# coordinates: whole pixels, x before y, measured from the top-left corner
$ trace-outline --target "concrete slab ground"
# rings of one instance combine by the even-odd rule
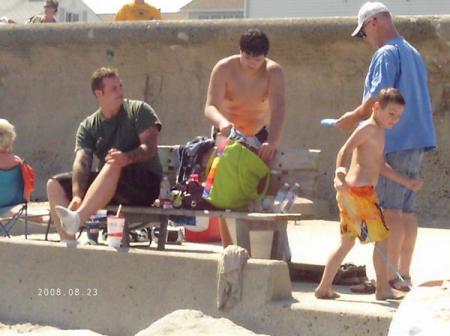
[[[296,225],[292,223],[288,228],[288,234],[293,256],[292,261],[316,264],[325,264],[328,257],[337,245],[339,238],[339,222],[333,221],[309,220],[311,221],[300,221]],[[418,237],[411,271],[413,280],[416,284],[420,284],[426,281],[434,279],[448,279],[450,276],[450,259],[445,257],[449,255],[450,249],[450,230],[444,229],[419,228]],[[356,264],[366,264],[368,276],[374,276],[374,272],[372,263],[373,245],[363,245],[356,243],[354,248],[343,262],[352,262]],[[450,221],[446,226],[450,229]]]
[[[281,332],[277,335],[323,335],[335,330],[335,335],[387,335],[390,321],[398,306],[398,302],[383,302],[375,300],[374,295],[359,295],[351,293],[347,286],[337,286],[336,290],[342,295],[338,300],[317,300],[312,292],[317,284],[304,282],[293,282],[292,287],[293,300],[270,302],[266,304],[274,324],[285,324],[290,326],[285,328],[275,328]],[[292,262],[316,264],[324,264],[339,240],[339,223],[334,221],[311,220],[288,224],[288,235],[292,253]],[[429,280],[440,279],[450,279],[450,259],[444,257],[450,255],[450,230],[438,229],[419,229],[416,252],[413,260],[412,275],[415,284],[419,284]],[[186,242],[180,245],[167,245],[167,250],[189,254],[193,252],[204,255],[214,255],[221,252],[220,244],[204,244]],[[373,250],[372,246],[364,246],[357,243],[355,247],[347,257],[345,262],[352,262],[358,265],[366,265],[369,277],[374,274],[371,260]],[[246,328],[259,332],[260,325],[269,323],[266,319],[263,323],[256,321]],[[37,233],[30,236],[31,240],[43,241],[43,233]],[[138,250],[149,250],[145,243],[140,243],[133,246]],[[50,234],[50,240],[57,240],[56,234]],[[21,235],[12,239],[22,240]],[[243,321],[234,321],[239,324],[244,325]],[[156,244],[152,243],[152,250],[156,248]]]
[[[288,226],[288,237],[292,255],[292,262],[321,265],[325,264],[327,259],[338,243],[340,238],[339,231],[339,225],[338,221],[314,220],[304,220],[306,221],[291,222]],[[417,243],[411,271],[414,284],[418,285],[430,280],[441,279],[450,279],[450,258],[446,258],[450,253],[450,230],[442,229],[419,228]],[[333,312],[348,311],[359,312],[364,311],[370,314],[392,316],[398,306],[397,302],[382,302],[375,300],[374,295],[360,295],[352,293],[347,286],[336,286],[337,291],[341,294],[341,298],[337,300],[316,300],[313,292],[316,284],[304,282],[293,282],[293,297],[300,302],[293,305],[292,309],[303,308],[315,309]],[[357,265],[365,265],[369,278],[374,278],[375,274],[372,261],[373,245],[363,245],[357,242],[354,248],[345,259],[344,263],[353,263]],[[220,253],[221,249],[220,244],[200,244],[187,242],[180,246],[171,246],[167,248],[176,250],[183,249],[205,251]]]

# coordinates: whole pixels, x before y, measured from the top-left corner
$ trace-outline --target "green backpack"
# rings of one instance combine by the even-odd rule
[[[270,174],[270,170],[266,163],[255,153],[237,141],[230,140],[223,146],[219,147],[210,167],[203,194],[203,198],[216,207],[224,209],[238,209],[247,207],[252,202],[265,195],[269,186]],[[264,188],[260,194],[258,191],[258,187],[262,178],[265,178]]]

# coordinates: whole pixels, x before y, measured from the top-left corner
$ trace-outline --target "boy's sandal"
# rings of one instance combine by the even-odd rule
[[[350,289],[353,293],[364,294],[374,294],[376,290],[376,287],[373,281],[370,281],[368,280],[361,283],[362,284],[355,285],[350,287]]]
[[[402,283],[404,282],[399,278],[397,276],[397,278],[389,280],[389,285],[394,289],[404,292],[408,292],[411,290],[411,286]],[[402,275],[403,280],[406,281],[411,281],[411,277],[407,275]]]

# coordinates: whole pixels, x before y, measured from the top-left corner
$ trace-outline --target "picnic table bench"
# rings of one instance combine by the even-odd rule
[[[167,229],[170,216],[195,216],[218,217],[227,219],[227,224],[234,244],[246,248],[252,257],[251,240],[251,231],[267,231],[272,232],[271,244],[269,254],[270,258],[282,260],[284,256],[284,249],[287,242],[287,222],[311,218],[310,216],[300,213],[254,213],[246,211],[170,209],[159,208],[150,206],[123,206],[121,210],[127,218],[127,222],[133,218],[145,223],[155,223],[159,225],[160,229],[157,250],[165,250],[166,239],[160,239],[167,236]],[[271,172],[271,179],[268,194],[275,195],[282,184],[286,182],[291,184],[297,181],[300,185],[302,197],[314,197],[316,193],[316,183],[320,160],[320,150],[301,148],[279,149],[276,156],[270,164]],[[163,173],[168,176],[170,181],[174,184],[178,167],[177,146],[158,146],[158,152],[163,169]],[[108,206],[108,210],[116,211],[118,206]],[[48,233],[47,227],[46,238]]]
[[[126,216],[141,217],[150,222],[157,222],[160,227],[159,237],[166,237],[168,221],[170,216],[195,216],[218,217],[227,219],[227,224],[234,244],[246,248],[252,256],[250,232],[255,231],[269,231],[273,232],[269,254],[271,259],[283,259],[285,245],[287,241],[287,222],[304,219],[310,217],[300,213],[254,213],[246,211],[170,209],[136,206],[126,206],[121,209]],[[291,184],[295,182],[300,183],[302,196],[314,197],[316,192],[316,183],[320,161],[320,150],[300,148],[294,149],[280,149],[271,164],[271,181],[268,193],[274,195],[282,184],[286,182]],[[177,146],[157,146],[164,174],[168,176],[170,181],[174,182],[178,168]],[[164,250],[166,239],[158,239],[158,250]],[[109,205],[108,209],[115,211],[117,207]]]
[[[287,238],[286,231],[288,221],[304,219],[303,215],[299,213],[254,213],[241,211],[205,210],[169,209],[150,207],[125,206],[120,209],[126,218],[129,215],[137,215],[145,217],[146,221],[159,223],[159,237],[166,237],[169,218],[171,216],[195,216],[218,217],[227,219],[227,222],[233,242],[237,245],[246,248],[251,256],[250,231],[273,231],[273,236],[270,253],[270,259],[282,259],[284,246],[285,242]],[[158,239],[157,250],[165,250],[166,239]],[[118,206],[109,206],[108,209],[115,211]]]

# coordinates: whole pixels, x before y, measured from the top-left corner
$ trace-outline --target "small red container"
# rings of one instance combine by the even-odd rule
[[[191,230],[185,225],[185,237],[186,241],[193,242],[216,242],[221,241],[219,229],[219,224],[220,218],[216,217],[209,218],[208,229],[201,231],[197,231]]]

